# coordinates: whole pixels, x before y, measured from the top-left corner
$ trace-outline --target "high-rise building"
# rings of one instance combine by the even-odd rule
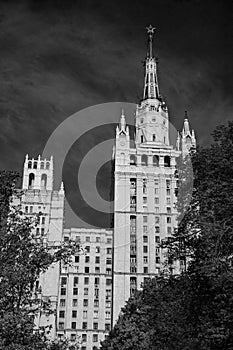
[[[190,131],[189,124],[186,113],[182,134],[178,133],[176,146],[171,146],[169,138],[169,117],[167,105],[160,95],[157,72],[157,63],[153,51],[153,39],[154,29],[151,25],[148,30],[148,45],[145,63],[145,75],[142,99],[135,110],[135,132],[134,139],[130,141],[130,135],[123,110],[120,119],[120,123],[116,130],[116,137],[114,151],[114,190],[115,194],[114,209],[114,230],[100,229],[64,228],[64,202],[65,196],[63,183],[57,192],[53,187],[53,159],[30,159],[26,156],[23,175],[23,188],[22,207],[26,216],[41,213],[39,225],[34,229],[51,245],[71,239],[78,241],[83,248],[82,252],[73,257],[73,262],[71,266],[56,264],[40,277],[41,298],[50,300],[55,311],[52,315],[42,313],[37,321],[40,324],[52,324],[52,337],[68,336],[71,340],[80,339],[82,350],[92,350],[97,348],[117,319],[121,308],[125,302],[145,280],[159,273],[166,258],[165,253],[160,247],[160,241],[172,235],[177,224],[176,200],[175,191],[177,184],[175,174],[177,157],[187,154],[191,147],[195,147],[196,143],[194,131]],[[174,269],[178,267],[171,264],[170,268]]]

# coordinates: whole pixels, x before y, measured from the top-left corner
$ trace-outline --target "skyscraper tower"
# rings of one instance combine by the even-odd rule
[[[115,155],[115,193],[114,216],[114,255],[113,278],[113,322],[115,322],[124,303],[141,285],[145,278],[152,277],[159,273],[165,256],[159,245],[162,239],[170,236],[176,226],[176,219],[177,213],[174,206],[176,199],[175,193],[176,183],[175,173],[176,159],[181,152],[170,145],[169,136],[169,118],[168,109],[165,102],[161,96],[159,90],[157,71],[157,63],[153,51],[153,37],[155,29],[151,25],[147,28],[148,38],[148,45],[145,63],[145,75],[142,101],[137,106],[135,116],[135,148],[130,147],[130,138],[125,116],[123,112],[120,118],[120,123],[116,130]]]

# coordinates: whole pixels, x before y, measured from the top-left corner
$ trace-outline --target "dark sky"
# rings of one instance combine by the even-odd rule
[[[159,80],[160,90],[167,102],[170,113],[170,119],[176,128],[181,128],[185,110],[188,110],[190,122],[195,131],[200,144],[205,145],[209,143],[211,131],[218,125],[232,119],[233,102],[232,97],[233,28],[232,13],[232,1],[196,0],[102,1],[60,1],[56,0],[12,1],[0,1],[0,146],[1,154],[0,165],[2,169],[21,170],[25,154],[36,156],[41,153],[48,138],[55,128],[70,115],[88,106],[106,102],[121,101],[137,103],[142,96],[143,80],[143,69],[142,62],[145,58],[146,46],[146,36],[145,27],[151,23],[157,28],[155,38],[155,52],[159,59]]]

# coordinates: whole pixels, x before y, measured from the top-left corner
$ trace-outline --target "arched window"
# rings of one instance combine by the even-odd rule
[[[141,165],[143,166],[147,166],[148,164],[148,159],[147,155],[142,155],[141,160]]]
[[[40,164],[40,169],[44,169],[44,163],[43,160]]]
[[[30,160],[28,163],[28,168],[31,169],[32,167],[32,162]]]
[[[141,143],[145,142],[144,141],[144,138],[142,134],[141,136]]]
[[[156,135],[154,133],[152,136],[153,142],[157,141],[156,140]]]
[[[29,176],[29,181],[28,185],[29,189],[34,187],[34,183],[35,177],[34,173],[30,173]]]
[[[37,169],[37,161],[34,161],[33,166],[34,169]]]
[[[164,159],[164,166],[166,167],[170,167],[170,157],[169,156],[165,156]]]
[[[120,157],[121,155],[121,164],[124,165],[125,163],[125,154],[123,153],[121,153]]]
[[[50,163],[48,162],[46,162],[46,169],[49,169],[50,165]]]
[[[46,174],[42,174],[41,179],[41,187],[42,189],[46,189],[47,183],[47,175]]]
[[[135,155],[130,155],[130,165],[136,165],[137,164],[136,157]]]
[[[159,156],[155,155],[153,157],[153,166],[159,166]]]

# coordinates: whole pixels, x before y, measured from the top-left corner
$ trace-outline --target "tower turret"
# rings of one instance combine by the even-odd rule
[[[195,148],[196,146],[196,140],[194,130],[191,130],[190,128],[187,111],[185,111],[185,114],[183,127],[181,135],[181,150],[183,155],[185,155],[189,152],[191,148]]]

